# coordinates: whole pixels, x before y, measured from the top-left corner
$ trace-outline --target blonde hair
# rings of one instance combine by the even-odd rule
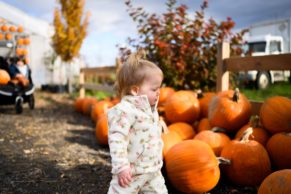
[[[131,54],[127,59],[125,63],[121,66],[117,73],[116,87],[117,93],[118,96],[121,97],[125,95],[129,95],[131,90],[132,86],[140,86],[150,73],[147,69],[151,69],[160,73],[163,78],[163,74],[161,70],[158,66],[151,62],[147,60],[143,59],[141,59],[145,57],[145,51],[141,49],[140,49],[135,53]]]

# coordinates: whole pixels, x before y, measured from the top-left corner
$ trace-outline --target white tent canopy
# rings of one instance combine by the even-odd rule
[[[22,25],[26,31],[30,34],[35,34],[48,38],[50,38],[54,32],[52,26],[50,26],[48,22],[42,20],[28,15],[24,12],[10,5],[0,1],[0,16],[5,19],[5,20],[14,24],[15,25]]]

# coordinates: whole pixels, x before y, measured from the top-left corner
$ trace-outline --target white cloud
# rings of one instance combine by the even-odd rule
[[[90,21],[88,37],[85,40],[81,52],[91,64],[89,66],[113,64],[117,55],[117,51],[116,44],[121,44],[125,43],[127,37],[136,37],[136,25],[126,11],[127,8],[123,0],[86,0],[85,11],[90,11],[92,15]],[[285,0],[270,1],[260,0],[243,0],[239,1],[227,0],[222,0],[218,1],[214,0],[209,0],[209,8],[206,9],[206,17],[213,17],[216,21],[225,20],[228,15],[236,22],[238,28],[246,27],[254,23],[265,20],[276,19],[282,17],[291,17],[291,0]],[[57,0],[1,0],[22,10],[31,15],[45,20],[52,24],[53,18],[53,11],[57,4]],[[165,4],[168,0],[132,0],[134,7],[143,7],[146,12],[153,13],[161,13],[165,12],[167,8]],[[200,7],[202,0],[198,1],[188,0],[177,0],[177,5],[186,4],[189,8],[189,13],[193,15]]]
[[[91,30],[95,30],[99,32],[106,32],[111,31],[116,29],[117,25],[119,25],[122,21],[121,16],[119,13],[111,11],[110,9],[109,11],[103,10],[99,10],[101,11],[96,11],[92,13],[90,20],[90,26]]]
[[[47,13],[51,13],[54,8],[56,1],[54,0],[41,0],[43,1],[35,0],[1,0],[22,10],[30,15],[42,18],[42,14],[46,15]]]

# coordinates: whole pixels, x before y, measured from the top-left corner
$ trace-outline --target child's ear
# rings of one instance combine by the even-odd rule
[[[132,86],[130,92],[133,96],[137,96],[139,91],[139,87],[137,86]]]

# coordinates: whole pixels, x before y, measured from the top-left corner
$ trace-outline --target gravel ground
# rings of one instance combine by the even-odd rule
[[[36,92],[36,105],[35,110],[30,110],[25,103],[23,113],[19,115],[15,114],[14,106],[1,106],[0,109],[0,181],[0,193],[97,193],[101,194],[106,193],[109,183],[111,177],[110,172],[110,158],[108,148],[99,146],[96,141],[94,133],[94,125],[90,119],[82,115],[75,112],[73,108],[73,101],[66,95],[55,94],[40,92]]]
[[[35,92],[36,102],[36,106],[34,110],[30,110],[25,103],[23,113],[19,115],[15,114],[14,106],[0,106],[0,193],[3,194],[17,193],[21,194],[70,193],[94,193],[103,194],[107,193],[108,188],[111,177],[110,171],[111,167],[110,162],[110,157],[108,148],[99,146],[95,138],[94,129],[95,127],[91,119],[75,112],[73,108],[73,100],[67,94],[55,94],[37,91]],[[238,188],[230,186],[222,177],[220,183],[208,194],[256,194],[256,188]],[[169,194],[180,194],[168,184]]]

